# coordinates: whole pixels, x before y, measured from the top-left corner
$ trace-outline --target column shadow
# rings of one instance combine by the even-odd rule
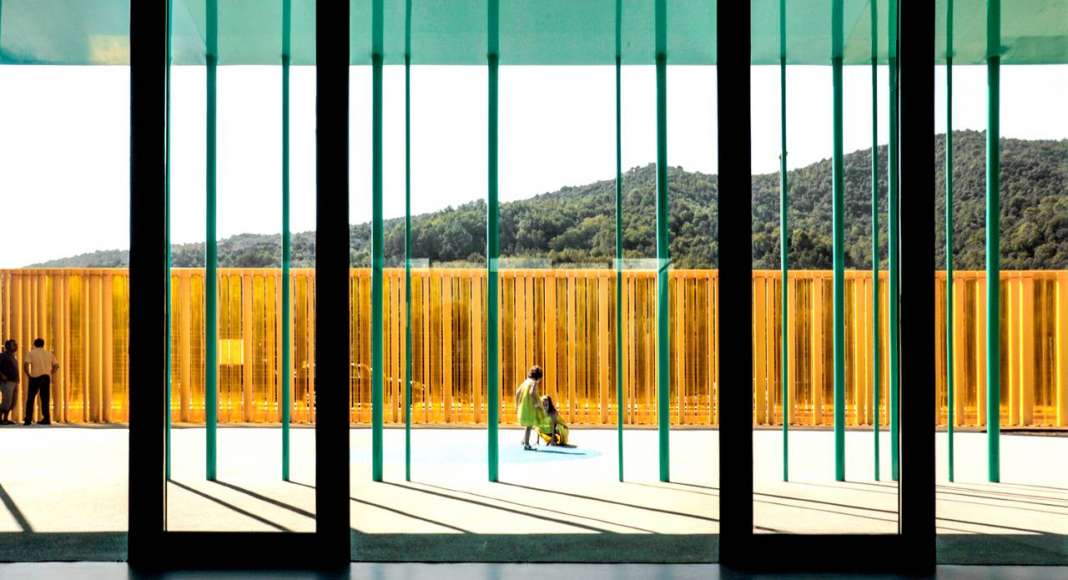
[[[370,507],[383,510],[400,516],[405,517],[448,529],[463,534],[471,534],[471,531],[452,525],[408,512],[399,509],[350,496],[350,501],[355,502]],[[287,483],[312,489],[316,488],[312,485],[295,481],[289,481]],[[362,533],[355,530],[352,530],[356,533]]]
[[[254,520],[282,532],[290,532],[293,531],[277,523],[256,514],[250,512],[223,500],[174,480],[170,480],[168,483],[195,495],[222,506],[234,512]]]
[[[0,501],[10,513],[23,533],[31,533],[34,531],[32,526],[29,521],[5,489],[0,483]]]

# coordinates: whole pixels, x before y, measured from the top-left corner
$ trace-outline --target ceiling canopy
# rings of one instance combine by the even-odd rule
[[[0,64],[123,65],[129,62],[129,0],[0,0]],[[617,0],[499,0],[500,63],[504,65],[605,65],[615,63]],[[779,6],[787,5],[785,33],[788,64],[822,65],[831,63],[831,3],[843,2],[843,59],[846,64],[871,64],[871,1],[877,2],[877,57],[881,63],[888,59],[888,0],[752,0],[752,63],[778,64],[780,56]],[[217,6],[219,64],[224,65],[279,65],[282,51],[283,0],[173,0],[173,52],[175,65],[196,65],[205,63],[208,6]],[[477,65],[486,63],[487,0],[411,0],[411,58],[413,64]],[[989,45],[1000,49],[1003,64],[1068,64],[1068,0],[1003,0],[1001,42]],[[684,65],[715,64],[716,0],[667,0],[668,63]],[[654,64],[654,1],[650,0],[621,0],[620,51],[623,64]],[[954,0],[953,61],[960,64],[983,64],[987,55],[986,0]],[[314,65],[314,0],[291,0],[291,57],[294,65]],[[403,64],[405,48],[405,0],[383,0],[384,63]],[[358,66],[371,63],[372,0],[351,0],[351,63]],[[947,0],[937,0],[936,62],[944,62],[947,49]]]

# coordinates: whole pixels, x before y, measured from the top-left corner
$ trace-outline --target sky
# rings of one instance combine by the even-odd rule
[[[100,249],[129,248],[129,69],[125,67],[70,67],[0,66],[0,230],[6,243],[0,253],[0,267],[14,267]],[[614,71],[612,67],[501,67],[500,80],[499,145],[501,201],[509,201],[615,176]],[[221,239],[239,233],[278,233],[281,226],[281,73],[278,67],[220,67],[218,75],[218,231]],[[420,66],[411,70],[412,213],[423,213],[486,197],[486,68]],[[205,68],[175,67],[172,78],[172,242],[203,242],[205,226]],[[716,88],[714,67],[670,67],[668,73],[668,163],[704,173],[716,173]],[[1068,92],[1068,66],[1002,67],[1002,136],[1033,139],[1068,139],[1068,116],[1062,104]],[[795,65],[787,72],[788,166],[794,169],[831,156],[831,68]],[[291,230],[310,231],[314,225],[314,68],[294,67],[291,78]],[[655,79],[653,67],[627,67],[622,76],[622,154],[624,170],[655,159]],[[368,221],[370,214],[371,80],[369,67],[352,68],[350,94],[350,218],[353,223]],[[404,68],[385,67],[383,89],[384,211],[386,218],[404,215]],[[778,171],[780,86],[778,67],[752,68],[753,173]],[[844,139],[847,152],[871,146],[871,68],[846,66],[844,77]],[[986,123],[985,67],[954,68],[954,128],[984,130]],[[887,143],[887,69],[879,67],[878,142]],[[945,68],[936,67],[936,128],[945,131]]]

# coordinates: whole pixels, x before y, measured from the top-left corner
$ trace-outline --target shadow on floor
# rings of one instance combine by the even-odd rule
[[[991,565],[995,564],[1008,565],[1045,565],[1068,566],[1068,535],[980,534],[937,535],[937,561],[942,564]]]
[[[125,561],[127,557],[127,532],[94,532],[48,533],[32,532],[26,533],[12,532],[0,534],[0,561],[5,562],[89,561],[104,562],[118,562]]]
[[[32,526],[12,497],[11,497],[0,483],[0,501],[11,515],[22,532],[34,532]]]
[[[536,536],[516,534],[368,534],[352,531],[351,540],[353,561],[378,562],[480,562],[501,563],[520,562],[677,563],[711,563],[719,560],[719,534],[549,534]]]
[[[204,491],[199,490],[172,479],[169,484],[177,487],[185,491],[217,504],[235,513],[251,519],[273,528],[277,531],[282,532],[288,532],[293,531],[273,521],[243,509],[212,495]]]

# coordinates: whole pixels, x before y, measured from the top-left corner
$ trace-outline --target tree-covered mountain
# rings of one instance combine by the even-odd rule
[[[1002,140],[1001,254],[1004,269],[1068,269],[1068,141]],[[614,253],[614,180],[609,179],[500,205],[501,257],[564,265],[610,264]],[[717,202],[719,194],[717,177],[673,167],[669,170],[671,254],[675,268],[708,268],[717,266]],[[831,267],[831,163],[829,159],[789,172],[790,264],[796,268],[826,269]],[[965,131],[955,133],[955,267],[962,269],[982,269],[984,260],[985,133]],[[413,257],[439,265],[482,262],[485,248],[485,203],[481,200],[413,217]],[[871,268],[871,150],[853,152],[845,157],[845,223],[847,268]],[[623,178],[623,242],[626,258],[655,258],[655,166],[651,165],[630,169]],[[777,268],[779,264],[779,175],[775,173],[753,176],[753,238],[754,268]],[[244,234],[219,241],[219,262],[224,267],[277,267],[280,262],[280,236]],[[944,135],[936,138],[936,264],[944,265]],[[59,267],[125,266],[127,253],[110,249],[36,265]],[[354,266],[370,265],[370,223],[350,226],[350,256]],[[385,252],[388,264],[400,264],[404,257],[403,219],[385,221]],[[877,150],[879,165],[880,259],[886,265],[886,146]],[[293,235],[293,265],[311,267],[314,262],[314,235],[310,231]],[[203,266],[203,244],[183,244],[172,247],[175,267]]]

